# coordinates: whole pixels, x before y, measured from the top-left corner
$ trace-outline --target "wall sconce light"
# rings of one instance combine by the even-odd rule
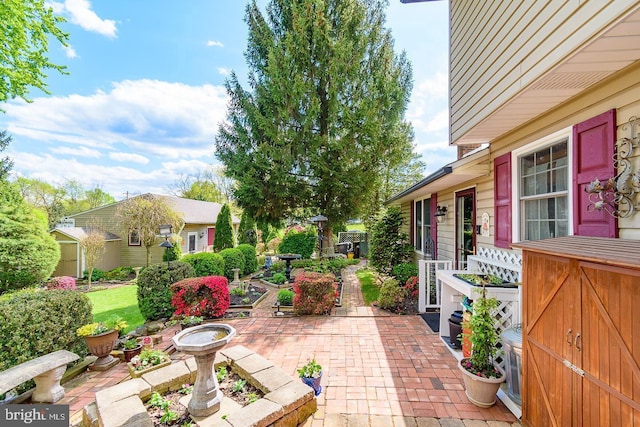
[[[434,214],[435,219],[437,224],[444,224],[446,219],[447,207],[438,205],[436,208],[436,212]]]
[[[201,239],[204,238],[204,232],[200,232],[199,234],[199,238]]]
[[[629,136],[624,136],[616,141],[616,152],[613,157],[614,169],[619,171],[617,175],[601,182],[597,177],[585,187],[584,191],[588,193],[589,203],[586,211],[604,211],[616,218],[627,218],[640,209],[640,203],[637,196],[640,192],[640,171],[635,171],[631,161],[632,154],[635,150],[640,148],[640,138],[636,129],[640,127],[640,120],[633,115],[628,122],[621,126],[621,131],[629,131]]]

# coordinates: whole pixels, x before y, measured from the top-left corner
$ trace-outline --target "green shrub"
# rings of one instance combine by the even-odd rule
[[[171,304],[172,295],[170,289],[170,285],[181,280],[195,275],[193,267],[187,263],[176,261],[170,263],[169,269],[165,263],[153,264],[140,273],[138,280],[138,306],[143,317],[147,320],[157,320],[163,318],[170,318],[174,310]]]
[[[283,272],[286,270],[286,265],[285,261],[275,261],[277,262],[272,262],[272,265],[270,269],[272,273]]]
[[[241,244],[236,247],[242,252],[245,259],[245,264],[243,274],[246,275],[254,273],[258,267],[258,263],[256,253],[254,246],[247,244]]]
[[[91,275],[91,280],[92,282],[96,282],[105,279],[106,274],[105,271],[95,268],[94,269]],[[88,275],[89,271],[85,270],[84,269],[83,274],[84,279],[88,280]]]
[[[398,281],[394,279],[386,279],[383,283],[381,287],[378,299],[378,305],[380,308],[394,312],[401,312],[403,309],[403,305],[406,295],[406,289],[400,286]]]
[[[181,246],[179,243],[172,241],[173,246],[163,251],[162,259],[164,262],[181,260],[182,255],[182,251]]]
[[[200,253],[189,254],[185,255],[180,261],[188,263],[194,268],[195,275],[196,277],[211,276],[219,276],[224,275],[224,266],[225,264],[224,259],[219,253],[205,252],[198,252]]]
[[[233,233],[231,221],[231,213],[228,205],[224,203],[217,217],[215,228],[215,236],[213,244],[213,250],[220,251],[229,248],[233,248],[234,244]]]
[[[60,246],[49,233],[46,215],[29,205],[24,199],[15,186],[6,182],[1,182],[0,189],[0,293],[11,290],[37,285],[49,277],[53,272],[60,258]]]
[[[281,289],[280,291],[279,289],[277,296],[277,301],[281,304],[279,305],[288,306],[292,306],[293,304],[293,299],[295,295],[295,294],[292,290],[286,289]]]
[[[417,265],[410,263],[401,263],[396,265],[393,269],[392,275],[396,278],[401,285],[404,285],[410,277],[415,276],[419,274]]]
[[[272,277],[267,279],[270,282],[274,284],[279,285],[285,283],[287,279],[284,273],[275,273]]]
[[[233,269],[239,268],[241,275],[244,271],[245,263],[243,252],[238,249],[234,248],[228,248],[221,251],[220,254],[224,260],[224,274],[229,280],[233,280],[234,276]]]
[[[287,253],[300,254],[303,259],[306,259],[310,258],[315,248],[317,241],[316,231],[309,229],[299,232],[292,228],[283,238],[278,247],[278,253]]]
[[[40,356],[63,349],[73,352],[82,358],[88,354],[87,348],[83,338],[76,335],[76,330],[80,327],[93,321],[91,303],[85,293],[69,290],[52,290],[46,291],[30,290],[8,294],[0,300],[0,310],[4,319],[0,323],[0,372],[4,370]]]
[[[403,221],[402,213],[399,207],[393,207],[389,208],[374,224],[372,228],[369,257],[372,266],[381,273],[390,274],[396,265],[405,262],[409,262],[413,253],[413,248],[409,241],[408,234],[401,232]]]
[[[104,273],[105,280],[117,280],[124,281],[129,279],[133,274],[134,276],[134,271],[132,267],[119,267]],[[94,274],[91,276],[96,277],[96,271],[94,268]]]

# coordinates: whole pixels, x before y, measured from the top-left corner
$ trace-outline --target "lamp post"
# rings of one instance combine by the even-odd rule
[[[172,225],[169,224],[165,225],[159,225],[159,234],[165,238],[165,241],[158,246],[165,248],[165,256],[167,260],[167,268],[169,271],[170,263],[170,258],[168,252],[170,248],[173,248],[173,244],[167,239],[171,236],[172,232]]]
[[[318,230],[319,250],[319,258],[322,259],[322,244],[323,234],[324,228],[328,220],[329,219],[325,216],[321,214],[320,214],[310,219],[312,222],[316,224]]]

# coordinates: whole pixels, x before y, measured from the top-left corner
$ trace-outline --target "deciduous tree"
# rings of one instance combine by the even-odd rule
[[[88,271],[88,288],[91,288],[93,271],[103,256],[105,251],[105,241],[104,232],[98,220],[93,218],[89,223],[86,231],[86,235],[80,239],[79,243],[84,256],[85,269]]]
[[[60,16],[54,15],[52,8],[45,5],[45,0],[31,0],[27,1],[0,1],[0,69],[0,104],[18,96],[28,101],[29,88],[34,87],[48,93],[45,81],[46,77],[45,69],[53,69],[65,74],[66,67],[51,63],[47,55],[49,42],[55,39],[63,45],[67,46],[68,35],[58,27],[65,20]]]
[[[332,233],[332,225],[360,215],[373,196],[388,163],[388,158],[411,150],[411,126],[403,121],[412,83],[411,67],[404,53],[395,55],[391,33],[384,27],[386,0],[271,0],[264,17],[253,0],[247,7],[246,16],[249,32],[246,55],[249,71],[249,89],[244,89],[234,72],[225,84],[230,98],[226,122],[221,124],[216,140],[216,155],[226,166],[227,175],[235,179],[238,185],[234,193],[237,203],[257,220],[274,223],[300,209],[323,213],[330,221],[324,232],[328,238]]]
[[[152,246],[158,244],[158,238],[159,226],[165,224],[171,224],[174,230],[179,230],[182,223],[181,217],[179,213],[175,212],[166,200],[151,194],[146,194],[135,197],[126,200],[117,207],[116,212],[116,217],[120,225],[125,236],[132,231],[137,231],[142,245],[146,248],[146,266],[150,265],[151,254],[150,251]]]
[[[3,157],[5,158],[0,158],[0,181],[6,180],[10,171],[13,166],[13,161],[7,156]],[[4,151],[8,146],[12,140],[12,137],[5,131],[0,131],[0,152]]]

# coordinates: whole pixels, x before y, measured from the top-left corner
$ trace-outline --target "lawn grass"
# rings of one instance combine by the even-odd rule
[[[369,305],[373,302],[378,300],[379,292],[379,288],[375,282],[375,274],[373,270],[369,269],[361,269],[355,272],[359,280],[364,301],[365,305]]]
[[[140,312],[137,301],[137,285],[127,285],[86,293],[93,305],[93,314],[95,322],[104,321],[114,314],[120,316],[126,321],[128,326],[124,331],[128,332],[143,324],[144,319]]]

